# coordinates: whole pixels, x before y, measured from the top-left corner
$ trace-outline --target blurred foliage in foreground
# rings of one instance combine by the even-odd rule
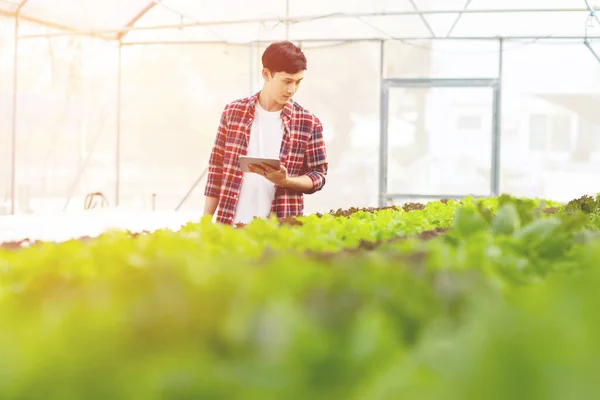
[[[0,399],[445,399],[600,399],[600,381],[594,377],[600,368],[600,289],[599,197],[577,199],[567,205],[503,196],[494,199],[434,202],[415,210],[358,211],[346,216],[324,215],[299,218],[299,224],[282,226],[278,220],[257,220],[242,229],[211,224],[207,219],[176,232],[161,231],[133,238],[125,232],[108,233],[94,240],[38,245],[27,249],[0,251]],[[446,233],[426,241],[410,235],[447,227]]]

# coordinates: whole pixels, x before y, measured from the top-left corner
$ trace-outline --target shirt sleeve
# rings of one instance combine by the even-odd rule
[[[209,160],[208,165],[208,174],[204,194],[208,197],[219,197],[223,174],[223,163],[227,132],[228,128],[227,119],[227,106],[222,113],[218,127],[216,136]]]
[[[326,177],[328,170],[328,163],[325,142],[323,136],[323,128],[321,122],[317,120],[315,127],[307,145],[305,156],[305,168],[307,172],[306,174],[313,182],[313,187],[310,191],[305,191],[306,194],[312,194],[322,189],[326,182]]]

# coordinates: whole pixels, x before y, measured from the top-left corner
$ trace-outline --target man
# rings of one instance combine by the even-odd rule
[[[262,55],[264,85],[261,91],[247,98],[237,100],[227,105],[222,113],[209,163],[204,215],[212,215],[215,222],[227,224],[249,223],[254,217],[265,218],[274,213],[277,217],[300,216],[304,211],[304,194],[312,194],[322,189],[325,183],[328,166],[322,125],[319,119],[292,99],[298,88],[307,67],[307,61],[301,49],[290,42],[284,41],[271,44]],[[253,157],[280,159],[281,166],[278,170],[266,164],[251,165],[249,174],[242,172],[237,157],[241,155]]]

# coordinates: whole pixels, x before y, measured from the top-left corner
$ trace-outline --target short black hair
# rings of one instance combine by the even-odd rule
[[[271,44],[267,47],[262,56],[262,60],[263,68],[266,68],[270,70],[272,74],[279,72],[285,72],[290,74],[294,74],[307,69],[307,61],[305,55],[299,47],[288,41],[280,41]]]

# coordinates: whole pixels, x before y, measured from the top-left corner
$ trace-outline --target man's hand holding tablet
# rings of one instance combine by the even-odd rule
[[[285,187],[288,182],[288,171],[281,163],[279,159],[257,158],[254,157],[240,156],[239,160],[242,171],[256,173],[264,176],[266,179],[279,186]]]
[[[238,158],[241,169],[244,172],[257,172],[250,170],[250,165],[261,166],[262,164],[266,164],[276,169],[276,170],[280,169],[281,163],[279,159],[262,158],[243,156],[239,156]]]

